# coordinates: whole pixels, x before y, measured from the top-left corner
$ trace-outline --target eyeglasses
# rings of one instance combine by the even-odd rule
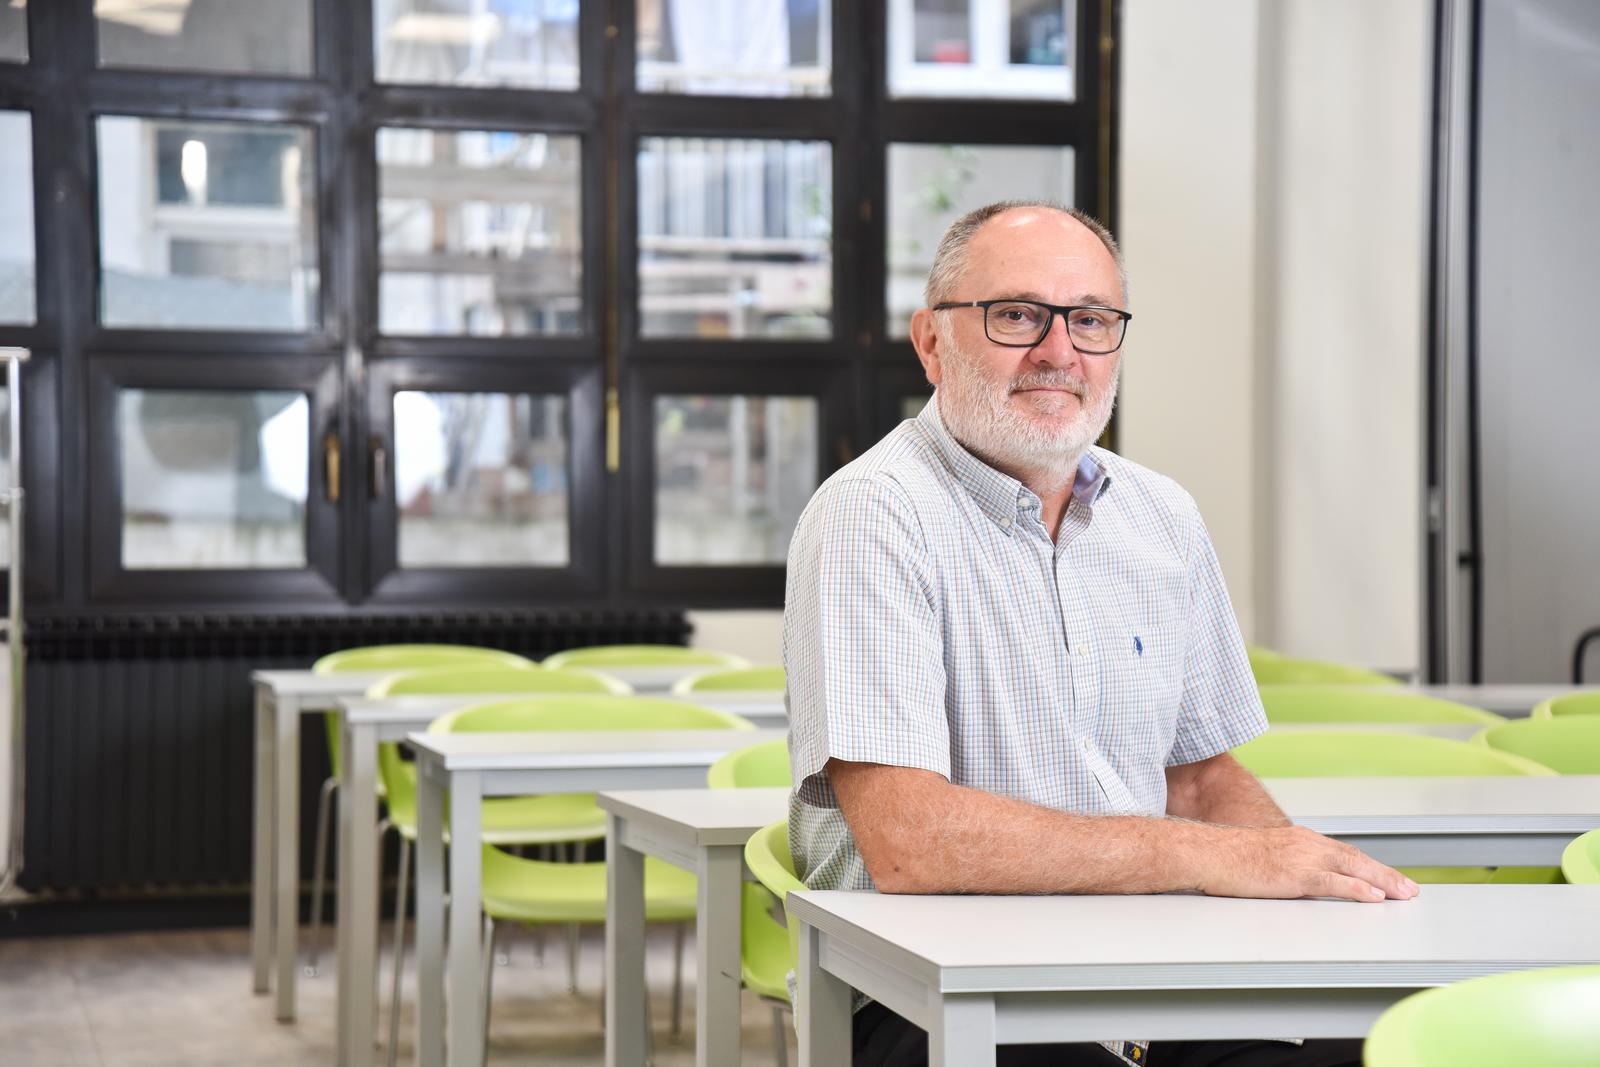
[[[1114,353],[1122,346],[1131,312],[1099,305],[1061,306],[1017,299],[995,299],[980,301],[939,303],[933,306],[934,311],[971,307],[984,308],[984,329],[989,342],[1008,347],[1034,347],[1044,340],[1058,314],[1065,319],[1069,339],[1075,349],[1084,354],[1102,355]]]

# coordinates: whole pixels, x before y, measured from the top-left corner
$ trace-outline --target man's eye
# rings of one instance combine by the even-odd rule
[[[1104,317],[1098,313],[1085,313],[1075,314],[1072,321],[1073,327],[1077,329],[1092,330],[1103,329],[1107,325]]]
[[[1004,321],[1009,324],[1021,324],[1037,322],[1040,316],[1036,308],[1019,305],[997,307],[994,312]]]

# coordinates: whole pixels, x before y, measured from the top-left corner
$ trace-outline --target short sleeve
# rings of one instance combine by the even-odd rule
[[[1196,510],[1194,516],[1195,530],[1188,558],[1189,610],[1182,696],[1174,742],[1166,761],[1168,766],[1196,762],[1229,750],[1267,730],[1266,718],[1212,542]]]
[[[949,731],[944,708],[945,678],[941,629],[938,624],[929,555],[921,526],[903,488],[882,475],[830,481],[814,497],[798,525],[789,553],[784,621],[784,646],[792,770],[802,801],[834,807],[832,794],[820,772],[829,759],[912,767],[950,776]]]

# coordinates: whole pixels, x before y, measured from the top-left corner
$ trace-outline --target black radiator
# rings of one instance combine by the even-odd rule
[[[686,643],[691,628],[681,611],[443,614],[427,616],[329,616],[281,617],[153,616],[29,621],[24,865],[19,883],[25,890],[107,890],[236,886],[248,883],[252,853],[253,701],[248,676],[253,669],[307,667],[320,655],[345,647],[402,642],[458,643],[500,648],[537,658],[565,648],[610,643]],[[329,769],[323,734],[308,718],[302,733],[302,871],[310,871],[316,792]]]

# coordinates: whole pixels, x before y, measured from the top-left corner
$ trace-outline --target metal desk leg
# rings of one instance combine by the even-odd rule
[[[994,1000],[990,996],[947,996],[942,998],[934,1025],[929,1030],[929,1067],[995,1067],[997,1055]]]
[[[851,1028],[851,987],[822,968],[819,961],[819,952],[822,935],[814,926],[801,922],[797,979],[797,1022],[801,1067],[836,1067],[852,1060]],[[798,921],[790,914],[790,921]]]
[[[377,936],[376,915],[380,914],[376,801],[377,730],[371,726],[354,727],[342,717],[337,929],[338,1021],[339,1063],[345,1067],[369,1067],[372,1061],[374,1020],[373,978],[377,965]]]
[[[253,864],[251,896],[251,953],[254,994],[268,993],[272,946],[275,875],[274,804],[275,760],[274,696],[266,685],[257,682],[255,689],[255,716]]]
[[[644,895],[643,880],[644,854],[624,844],[626,820],[613,813],[607,813],[607,911],[605,933],[606,957],[606,1067],[645,1067],[648,1044],[646,1004]]]
[[[443,842],[444,772],[419,761],[417,812],[416,947],[418,988],[416,1049],[418,1067],[441,1067],[443,1060],[444,991],[443,986],[444,922],[444,851]]]
[[[698,877],[696,946],[697,950],[696,1067],[737,1067],[740,1061],[741,1018],[740,1013],[741,972],[740,957],[742,879],[743,867],[742,848],[721,847],[702,850]]]
[[[275,783],[276,899],[275,961],[277,972],[277,999],[276,1018],[282,1022],[293,1021],[295,1015],[298,933],[298,838],[300,708],[298,699],[279,697],[275,702],[276,779]]]
[[[449,875],[451,897],[446,971],[447,993],[447,1063],[452,1067],[480,1067],[484,1053],[484,1029],[481,903],[481,779],[477,773],[461,772],[451,775],[449,815],[450,830]]]

